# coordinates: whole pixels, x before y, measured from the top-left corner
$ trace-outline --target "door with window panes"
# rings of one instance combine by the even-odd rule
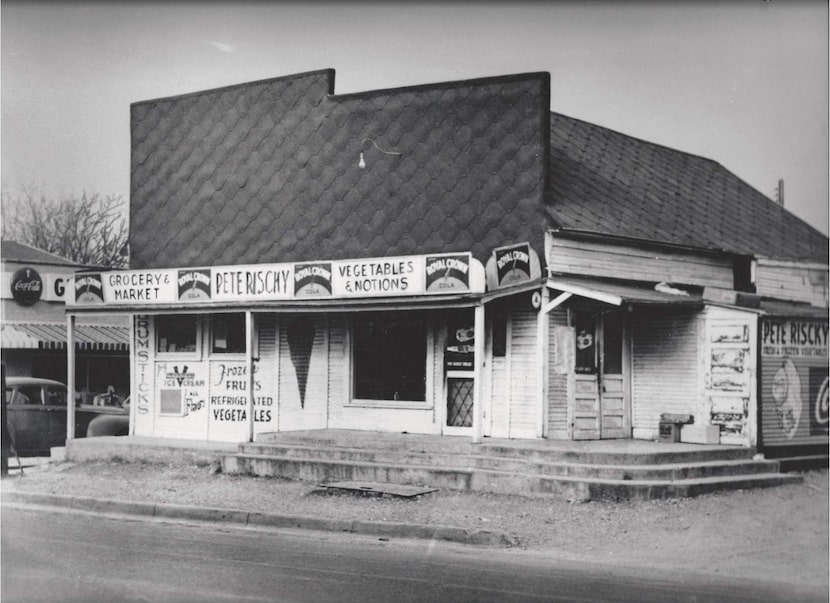
[[[444,356],[446,375],[446,412],[443,433],[449,435],[472,435],[474,400],[474,346],[475,342],[474,321],[474,309],[464,308],[447,313],[447,322],[448,328]]]
[[[603,312],[573,311],[576,350],[575,387],[572,417],[573,439],[609,439],[630,437],[630,425],[625,346],[625,333],[623,315],[620,311]]]

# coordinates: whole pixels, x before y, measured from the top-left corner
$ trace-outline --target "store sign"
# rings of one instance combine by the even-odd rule
[[[242,266],[221,267],[211,269],[212,275],[212,298],[217,301],[258,300],[274,300],[289,299],[292,295],[292,265],[244,265]]]
[[[104,304],[104,299],[103,286],[101,274],[80,274],[75,276],[75,287],[74,285],[76,303],[83,304]]]
[[[826,321],[818,320],[778,319],[767,318],[761,321],[760,331],[761,337],[763,429],[765,441],[769,443],[810,442],[808,438],[817,437],[825,438],[830,432],[828,420],[828,338],[830,327]]]
[[[803,321],[793,320],[765,320],[762,324],[761,332],[762,354],[767,356],[794,357],[827,357],[828,351],[828,334],[830,327],[826,322]]]
[[[471,311],[451,317],[448,323],[448,330],[445,354],[445,366],[447,370],[466,371],[474,371],[475,338],[474,319]]]
[[[190,270],[178,270],[178,297],[179,301],[188,300],[204,301],[211,299],[211,275],[210,270],[200,269],[194,269]]]
[[[11,281],[11,290],[12,296],[19,305],[26,306],[32,306],[43,297],[43,281],[39,273],[32,268],[22,268],[13,274]]]
[[[497,270],[499,285],[503,286],[519,282],[530,280],[531,276],[530,259],[530,252],[528,244],[519,245],[498,249],[494,252]]]
[[[424,292],[424,258],[420,256],[403,257],[333,262],[333,292],[336,297],[378,297],[400,295],[414,295]]]
[[[443,255],[441,256],[426,256],[426,291],[433,292],[468,291],[470,284],[470,255]]]
[[[486,276],[489,289],[498,289],[520,285],[541,278],[541,267],[537,253],[532,248],[528,242],[517,244],[494,249],[486,267]]]
[[[111,303],[124,304],[173,302],[177,300],[177,284],[176,272],[171,270],[142,270],[140,271],[119,271],[107,272],[100,275],[103,284],[104,302]]]
[[[294,267],[294,285],[295,297],[300,298],[313,297],[330,297],[332,294],[332,267],[331,263],[311,263],[309,264],[296,264]]]
[[[80,275],[76,282],[74,304],[82,305],[101,304],[133,304],[137,305],[289,300],[296,299],[407,296],[453,294],[475,291],[484,292],[484,268],[467,253],[423,256],[406,256],[291,264],[266,264],[159,270],[118,271]]]
[[[37,271],[42,282],[42,292],[40,300],[50,302],[65,302],[68,290],[71,295],[73,286],[72,282],[74,277],[73,273],[63,272],[47,272]],[[0,295],[3,299],[15,299],[12,283],[18,270],[2,272],[2,291]]]

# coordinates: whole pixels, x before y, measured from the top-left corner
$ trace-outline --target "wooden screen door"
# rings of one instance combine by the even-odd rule
[[[629,437],[626,392],[626,380],[623,355],[624,343],[622,313],[616,312],[597,315],[576,311],[575,320],[576,369],[573,408],[573,439],[609,439]]]

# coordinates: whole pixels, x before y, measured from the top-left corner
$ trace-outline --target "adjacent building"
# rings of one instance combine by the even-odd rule
[[[550,75],[533,73],[344,95],[335,95],[332,69],[132,104],[132,164],[130,237],[131,270],[82,272],[75,277],[69,302],[70,319],[114,312],[131,317],[132,431],[139,435],[241,442],[267,431],[338,428],[488,437],[577,439],[658,437],[663,414],[691,416],[702,440],[746,446],[827,446],[828,238],[711,160],[663,147],[550,111]]]
[[[88,267],[76,264],[59,256],[10,240],[3,240],[0,249],[2,264],[2,316],[0,320],[0,340],[2,344],[2,360],[7,376],[28,376],[52,379],[65,383],[67,379],[67,319],[65,313],[65,302],[68,296],[73,296],[72,286],[75,271]],[[77,354],[75,365],[76,390],[87,403],[96,395],[107,391],[110,385],[121,396],[129,394],[129,320],[124,316],[98,315],[86,318],[77,325],[75,335]]]

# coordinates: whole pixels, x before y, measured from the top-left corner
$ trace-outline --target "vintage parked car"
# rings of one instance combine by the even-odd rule
[[[6,377],[6,386],[7,420],[12,445],[19,456],[49,456],[51,447],[64,446],[66,439],[67,404],[67,389],[65,385],[57,381],[47,379],[27,377]],[[96,435],[121,435],[114,432],[121,431],[126,422],[128,431],[129,412],[120,404],[75,404],[75,437],[84,437],[89,435],[88,428],[96,419],[106,417],[119,417],[119,425],[98,425],[94,430]]]
[[[129,411],[130,397],[128,396],[118,404],[123,412],[102,412],[93,418],[88,425],[86,433],[86,437],[107,436],[124,436],[129,434]]]

